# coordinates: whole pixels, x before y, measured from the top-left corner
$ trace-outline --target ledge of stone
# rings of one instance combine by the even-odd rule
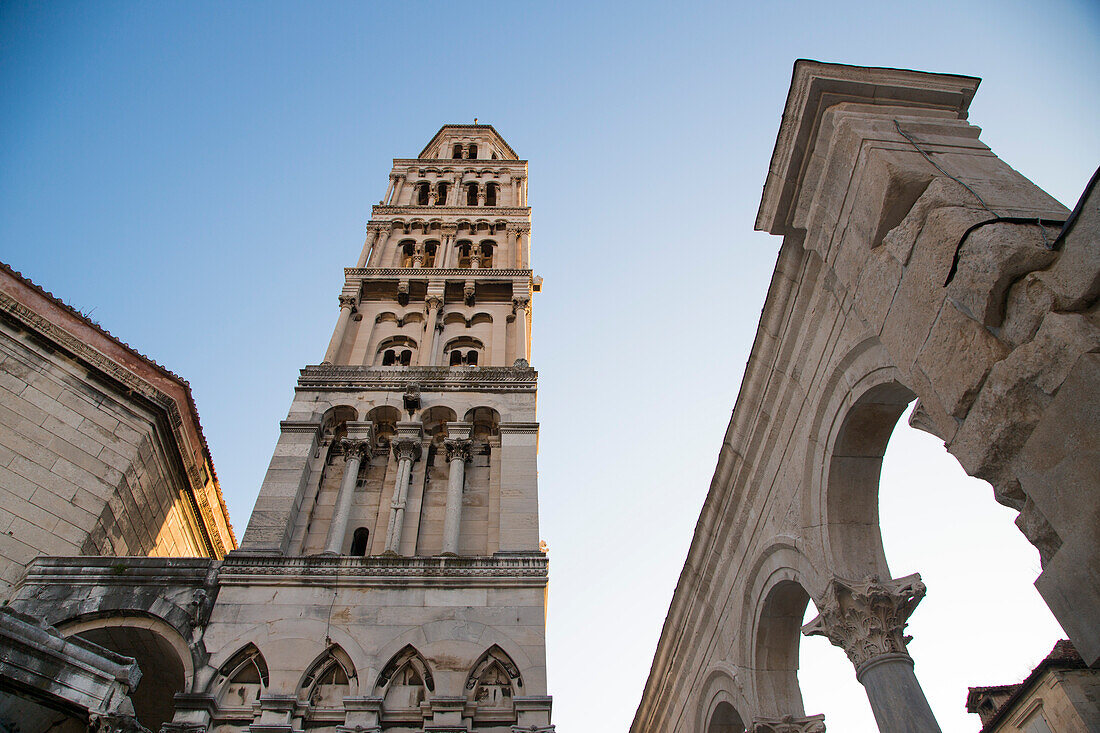
[[[447,367],[431,366],[409,367],[385,367],[325,365],[303,367],[298,383],[298,388],[343,390],[352,388],[403,389],[411,384],[417,384],[423,392],[430,392],[485,389],[495,391],[527,391],[534,392],[537,386],[537,371],[530,367]]]

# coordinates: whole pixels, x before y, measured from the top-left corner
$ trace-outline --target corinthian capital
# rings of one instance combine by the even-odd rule
[[[858,582],[834,577],[830,582],[823,597],[815,601],[821,613],[802,629],[803,635],[824,635],[835,645],[843,648],[859,674],[861,666],[878,657],[889,654],[907,654],[906,645],[911,639],[903,634],[909,617],[926,592],[926,586],[921,582],[920,575],[916,573],[902,578],[884,581],[872,575]]]
[[[530,306],[530,297],[513,297],[513,312],[517,314],[520,310],[527,311]]]
[[[358,302],[356,297],[351,295],[339,295],[339,303],[341,308],[346,307],[350,309],[354,309]]]
[[[339,442],[339,447],[345,456],[345,460],[355,457],[362,459],[370,455],[371,447],[370,441],[345,438]]]
[[[405,460],[415,461],[420,458],[421,450],[421,444],[419,439],[403,438],[395,438],[392,442],[392,447],[395,458],[400,461]]]
[[[779,718],[756,718],[753,722],[752,733],[825,733],[826,730],[823,713],[814,716],[796,717],[789,715],[785,715]]]
[[[470,460],[471,441],[462,439],[447,439],[445,442],[446,453],[448,462],[456,459],[460,459],[464,462]]]

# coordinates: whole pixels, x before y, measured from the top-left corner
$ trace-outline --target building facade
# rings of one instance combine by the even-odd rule
[[[142,635],[156,652],[138,660],[142,673],[162,681],[156,695],[133,700],[138,721],[149,728],[173,731],[363,731],[459,733],[552,730],[545,667],[545,610],[548,563],[538,536],[536,373],[530,366],[530,302],[538,284],[529,267],[530,212],[526,204],[526,165],[490,125],[446,125],[416,159],[395,159],[386,196],[373,210],[364,249],[355,266],[346,269],[335,330],[322,363],[304,368],[242,543],[222,561],[107,558],[98,564],[71,558],[39,558],[15,593],[15,610],[40,615],[65,634],[85,637],[109,623],[112,633],[95,635],[96,644]]]

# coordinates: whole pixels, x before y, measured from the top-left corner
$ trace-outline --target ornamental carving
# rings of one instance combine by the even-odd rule
[[[398,461],[406,460],[413,461],[418,460],[421,454],[421,443],[418,439],[404,438],[395,438],[392,443],[393,454]]]
[[[825,733],[826,729],[823,714],[813,716],[799,717],[785,715],[778,718],[754,718],[752,729],[753,733]]]
[[[356,296],[346,295],[339,295],[339,303],[341,308],[347,307],[354,310],[358,302]]]
[[[883,581],[876,575],[869,575],[861,581],[852,581],[834,577],[830,582],[823,597],[814,601],[820,610],[819,616],[802,628],[803,635],[824,635],[835,645],[843,648],[858,672],[861,666],[878,657],[888,654],[907,654],[906,645],[911,638],[903,634],[909,617],[927,591],[918,573],[903,578]]]
[[[434,310],[438,310],[442,308],[443,304],[443,300],[440,296],[433,296],[435,295],[426,297],[426,303],[428,311]]]
[[[464,462],[470,460],[471,441],[466,439],[446,439],[445,444],[446,454],[448,462],[459,459]]]
[[[367,440],[358,440],[345,438],[340,441],[339,447],[347,461],[353,458],[357,458],[361,460],[369,456],[371,449],[371,443]]]
[[[530,306],[530,298],[513,298],[513,312],[517,314],[520,310],[527,311]]]

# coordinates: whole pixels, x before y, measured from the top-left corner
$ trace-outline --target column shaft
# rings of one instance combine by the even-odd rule
[[[345,463],[345,471],[336,501],[326,540],[324,553],[342,555],[343,544],[350,516],[361,460],[361,454],[357,451],[348,452]]]
[[[464,472],[465,462],[469,456],[469,441],[448,440],[446,445],[449,455],[450,463],[443,532],[442,554],[458,554],[462,507],[462,498],[464,483]]]
[[[399,460],[389,523],[387,529],[387,536],[386,551],[397,553],[399,548],[404,518],[404,512],[411,473],[412,458],[402,455]]]
[[[863,684],[877,724],[880,731],[892,733],[938,733],[940,729],[920,684],[915,675],[913,660],[908,654],[894,654],[879,657],[865,664],[857,674],[857,678]]]
[[[347,296],[340,296],[340,302],[341,308],[337,324],[322,363],[329,364],[333,364],[336,358],[343,341],[347,326],[349,320],[355,305],[355,299]]]

